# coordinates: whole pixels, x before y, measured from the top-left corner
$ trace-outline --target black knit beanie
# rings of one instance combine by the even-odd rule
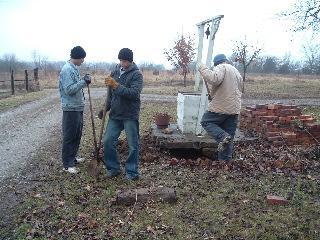
[[[70,55],[71,58],[74,59],[79,59],[84,58],[86,57],[86,53],[84,49],[80,46],[75,46],[77,47],[72,48]]]
[[[133,62],[133,53],[131,49],[127,48],[124,48],[120,50],[118,55],[118,59],[121,60],[126,60],[130,62]]]

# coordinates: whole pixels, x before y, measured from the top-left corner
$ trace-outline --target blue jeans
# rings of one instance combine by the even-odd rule
[[[203,116],[201,122],[202,127],[204,128],[209,135],[215,139],[218,143],[222,141],[225,137],[229,135],[231,139],[230,143],[226,145],[226,147],[223,151],[219,152],[218,153],[218,160],[222,160],[227,161],[232,159],[233,147],[233,141],[238,121],[238,115],[236,114],[232,115],[212,112],[206,111]]]
[[[117,148],[118,139],[120,135],[122,130],[125,130],[129,148],[129,154],[127,158],[125,166],[126,176],[129,180],[138,177],[139,177],[138,167],[139,159],[139,122],[136,120],[121,120],[109,119],[106,129],[106,132],[104,138],[104,162],[107,169],[108,175],[113,176],[120,174],[120,164],[119,162],[116,148]]]
[[[63,111],[62,128],[63,137],[62,150],[62,154],[63,166],[66,168],[75,166],[75,160],[79,147],[82,134],[83,124],[83,112],[81,111]]]

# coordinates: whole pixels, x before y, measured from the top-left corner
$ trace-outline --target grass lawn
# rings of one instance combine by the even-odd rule
[[[140,131],[142,136],[141,164],[140,168],[142,177],[139,181],[131,182],[124,180],[123,175],[114,179],[107,179],[103,171],[97,180],[89,176],[86,170],[87,162],[80,167],[81,173],[73,177],[61,171],[59,144],[52,149],[43,149],[35,158],[48,168],[49,174],[45,174],[43,183],[24,195],[23,202],[17,210],[19,216],[15,230],[17,239],[184,239],[320,239],[320,198],[319,159],[305,159],[306,168],[300,171],[272,169],[267,171],[261,168],[258,158],[269,159],[265,152],[252,152],[255,160],[247,160],[245,169],[212,168],[208,169],[195,166],[186,166],[182,164],[175,166],[168,165],[172,156],[169,152],[161,151],[153,146],[147,132],[155,112],[166,112],[176,117],[176,104],[150,103],[142,103]],[[139,203],[128,207],[114,204],[116,191],[150,186],[163,186],[176,188],[179,202],[172,204],[160,202]],[[88,114],[86,114],[86,123],[80,151],[82,155],[89,159],[92,151],[92,135]],[[266,194],[273,194],[291,198],[289,204],[281,206],[267,205]],[[236,147],[236,156],[248,149],[241,145]],[[119,149],[121,163],[125,161],[126,151]],[[99,110],[103,100],[94,102],[95,111]],[[319,108],[306,110],[319,113]],[[120,147],[126,145],[121,141]],[[53,157],[57,161],[50,161]]]
[[[42,91],[26,93],[21,94],[12,96],[5,98],[0,99],[0,111],[2,111],[19,106],[19,105],[33,101],[38,100],[49,94],[48,91],[44,90]]]

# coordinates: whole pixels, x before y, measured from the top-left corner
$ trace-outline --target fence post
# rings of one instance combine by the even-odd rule
[[[28,77],[28,73],[26,69],[25,72],[25,78],[26,90],[28,93],[29,89],[29,85],[28,82],[29,84]]]
[[[34,71],[34,83],[37,91],[41,90],[40,89],[39,79],[38,68],[35,68]]]
[[[15,93],[14,80],[14,76],[13,75],[14,71],[12,69],[11,72],[11,91],[13,96]]]

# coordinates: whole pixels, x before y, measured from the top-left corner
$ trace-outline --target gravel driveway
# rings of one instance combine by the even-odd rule
[[[0,127],[1,131],[0,136],[0,182],[3,178],[10,177],[16,177],[19,171],[17,171],[25,166],[38,148],[45,144],[50,137],[51,132],[55,130],[61,120],[61,114],[58,95],[56,91],[48,96],[38,101],[28,103],[11,110],[0,113]]]

